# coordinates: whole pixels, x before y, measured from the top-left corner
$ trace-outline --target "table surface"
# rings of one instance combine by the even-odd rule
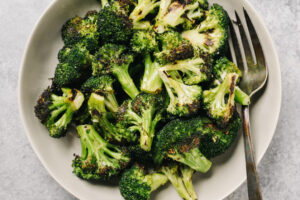
[[[13,0],[9,1],[3,0],[0,3],[0,83],[0,148],[0,199],[10,200],[15,199],[29,200],[34,199],[52,200],[61,199],[67,200],[76,199],[59,185],[46,171],[33,151],[26,137],[19,115],[17,100],[17,83],[21,60],[26,42],[37,20],[52,0]],[[275,43],[280,60],[281,68],[283,92],[282,107],[279,121],[275,135],[267,151],[258,168],[264,198],[272,200],[283,199],[287,200],[299,199],[300,193],[300,150],[299,146],[300,136],[300,100],[300,88],[299,84],[300,70],[300,0],[249,0],[261,15],[270,32]],[[241,200],[247,199],[247,189],[245,183],[226,199]]]

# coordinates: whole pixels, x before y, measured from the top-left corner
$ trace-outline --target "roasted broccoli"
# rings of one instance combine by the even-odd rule
[[[181,24],[184,28],[192,28],[193,24],[204,16],[204,12],[203,8],[206,9],[208,8],[208,4],[206,0],[190,0],[180,1],[162,0],[160,4],[160,9],[158,14],[156,17],[156,22],[154,26],[154,29],[159,33],[161,33],[171,28],[174,28]]]
[[[58,58],[61,64],[62,63],[67,63],[78,70],[86,70],[91,64],[92,60],[92,56],[84,45],[80,43],[77,43],[77,44],[70,46],[66,46],[62,49],[59,51]]]
[[[109,5],[110,2],[111,4],[111,0],[97,0],[101,5],[102,9],[103,8],[108,5]]]
[[[57,95],[53,92],[53,88],[48,87],[42,94],[39,99],[35,108],[35,114],[39,119],[48,129],[51,137],[58,138],[62,137],[66,135],[68,126],[69,126],[72,120],[73,114],[78,110],[79,110],[84,100],[84,95],[78,90],[74,89],[62,88],[62,92],[63,92],[62,96]]]
[[[160,1],[158,0],[138,0],[137,4],[132,12],[130,13],[129,18],[131,20],[132,20],[134,30],[135,29],[150,29],[151,27],[151,25],[149,21],[148,20],[144,20],[147,15],[155,10],[155,8],[159,6],[160,5]]]
[[[126,0],[120,0],[118,1],[114,1],[108,5],[107,5],[102,9],[100,11],[98,15],[98,29],[101,39],[104,43],[114,43],[118,44],[123,43],[128,43],[130,40],[132,33],[132,23],[129,19],[127,15],[129,9],[129,5],[127,5]]]
[[[149,167],[150,166],[154,166],[153,159],[153,148],[151,151],[147,151],[147,152],[143,150],[139,144],[134,144],[136,145],[132,145],[128,146],[128,150],[132,159],[132,161],[137,162],[141,164],[145,165]]]
[[[161,95],[157,95],[142,93],[137,96],[134,100],[130,101],[125,101],[120,107],[118,115],[119,115],[119,119],[128,125],[128,130],[135,131],[139,132],[140,136],[140,145],[143,150],[147,151],[151,150],[152,143],[155,133],[155,128],[157,124],[161,119],[161,115],[163,108],[163,99]]]
[[[102,132],[103,132],[104,138],[112,143],[128,143],[136,141],[137,137],[134,133],[133,131],[127,130],[125,126],[120,123],[111,123],[109,117],[109,113],[106,111],[105,106],[105,98],[95,93],[92,93],[89,99],[88,104],[88,108],[92,118],[92,121],[101,128]]]
[[[208,54],[212,56],[220,55],[225,49],[227,44],[228,34],[228,17],[226,12],[221,6],[217,4],[213,4],[213,5],[209,11],[206,11],[206,16],[205,20],[200,23],[197,27],[191,30],[188,30],[182,33],[182,37],[188,40],[193,45],[195,49],[199,50],[201,53]]]
[[[141,31],[137,31],[134,33],[130,43],[133,51],[140,54],[145,54],[150,53],[154,51],[158,50],[158,42],[156,39],[156,33],[153,31],[149,31],[139,30]]]
[[[64,25],[62,29],[62,37],[65,44],[67,46],[73,45],[79,43],[83,44],[90,52],[94,52],[98,47],[99,43],[99,33],[97,29],[97,15],[98,15],[97,11],[89,11],[84,18],[79,17],[77,16],[67,21]]]
[[[125,92],[133,99],[139,94],[139,92],[134,83],[128,72],[129,65],[132,63],[134,58],[132,54],[127,53],[127,49],[125,46],[113,44],[106,44],[100,48],[94,57],[94,60],[92,65],[93,71],[93,75],[108,74],[113,74],[117,78]]]
[[[164,174],[156,172],[152,173],[147,173],[143,166],[141,166],[137,164],[136,164],[127,170],[123,173],[119,184],[121,194],[124,198],[126,200],[149,200],[150,198],[151,193],[158,188],[168,182],[168,179]]]
[[[161,168],[161,172],[166,176],[167,176],[170,181],[182,199],[187,200],[197,200],[197,196],[194,189],[192,182],[192,175],[193,175],[195,171],[189,167],[187,166],[179,166],[175,164],[168,164],[170,165],[166,165]]]
[[[163,67],[158,70],[161,78],[166,88],[170,101],[167,110],[167,112],[173,115],[184,116],[186,116],[194,114],[199,110],[200,106],[200,99],[202,94],[202,90],[200,86],[196,85],[188,85],[184,83],[180,74],[176,71],[171,71],[167,72],[164,67]]]
[[[157,134],[154,147],[154,161],[158,164],[162,164],[163,160],[170,159],[184,164],[197,171],[205,173],[209,170],[211,166],[211,162],[201,153],[198,147],[202,137],[203,132],[207,131],[203,124],[205,123],[205,119],[194,118],[196,119],[184,120],[177,119],[170,122],[161,129]]]
[[[218,84],[223,81],[227,74],[230,73],[236,73],[238,76],[237,80],[237,84],[242,76],[242,72],[239,69],[234,63],[229,61],[226,57],[222,57],[216,61],[216,63],[213,69],[213,73],[215,77]],[[249,105],[250,103],[250,97],[237,86],[235,86],[235,101],[241,104],[242,105]]]
[[[206,110],[208,115],[216,121],[219,125],[224,126],[229,122],[235,110],[235,104],[234,100],[235,96],[235,89],[236,83],[238,76],[236,73],[228,73],[225,77],[222,83],[214,88],[203,91],[203,97],[202,95],[204,108]]]
[[[56,68],[55,71],[53,82],[57,87],[71,86],[69,85],[74,84],[75,84],[79,82],[81,79],[81,75],[82,75],[76,67],[69,65],[71,64],[65,63],[59,63]]]
[[[90,180],[100,180],[104,181],[109,180],[119,174],[121,170],[125,168],[129,164],[130,160],[126,149],[111,144],[104,140],[95,129],[92,125],[81,125],[77,127],[78,136],[79,134],[82,149],[81,156],[76,155],[72,165],[74,169],[73,168],[73,172],[79,177],[83,179]]]
[[[167,64],[165,63],[173,62],[178,60],[182,60],[193,57],[194,53],[194,51],[192,45],[187,40],[183,39],[179,33],[175,31],[168,31],[164,33],[159,35],[158,36],[157,38],[160,44],[161,51],[157,52],[154,53],[154,55],[158,61],[162,64]]]
[[[87,96],[94,92],[103,96],[104,96],[104,99],[105,105],[110,111],[115,113],[118,111],[119,105],[117,101],[115,96],[115,92],[113,86],[114,81],[115,81],[111,76],[107,75],[103,75],[101,76],[93,76],[88,79],[81,87],[81,91]]]

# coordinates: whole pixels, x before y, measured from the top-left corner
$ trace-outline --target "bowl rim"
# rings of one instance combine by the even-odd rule
[[[41,162],[43,166],[51,176],[58,184],[75,197],[79,198],[81,196],[71,188],[65,185],[60,181],[48,166],[45,161],[43,157],[37,149],[36,144],[33,142],[29,133],[29,128],[25,122],[25,114],[23,109],[22,100],[23,93],[21,89],[22,89],[22,85],[24,77],[25,67],[28,52],[36,31],[40,25],[46,15],[51,9],[55,4],[59,2],[59,0],[53,0],[46,8],[42,13],[36,22],[26,42],[21,63],[21,66],[19,70],[18,79],[18,86],[17,90],[18,92],[18,107],[21,118],[22,123],[27,137],[31,146],[38,158]],[[274,62],[277,67],[274,68],[277,72],[279,84],[278,92],[280,97],[279,101],[279,105],[274,127],[272,131],[272,136],[267,143],[266,147],[261,153],[261,155],[256,157],[257,163],[256,163],[257,167],[268,149],[273,138],[277,127],[281,110],[282,98],[282,83],[280,65],[279,58],[277,52],[277,50],[272,37],[262,18],[251,3],[246,0],[242,0],[241,4],[245,4],[247,8],[248,6],[256,17],[256,19],[263,29],[269,44],[272,50],[273,50]],[[239,182],[237,182],[235,186],[222,196],[222,200],[238,189],[245,181],[247,177],[245,177]]]

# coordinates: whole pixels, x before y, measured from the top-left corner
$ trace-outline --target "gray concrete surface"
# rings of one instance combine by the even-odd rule
[[[34,153],[27,139],[19,117],[17,101],[17,82],[21,59],[27,39],[35,23],[52,0],[0,0],[0,104],[0,199],[5,200],[70,200],[75,198],[58,185],[45,170]],[[277,129],[273,141],[258,168],[264,197],[269,200],[290,200],[299,199],[300,193],[300,130],[300,100],[300,88],[299,84],[300,70],[300,0],[249,0],[262,16],[275,42],[280,59],[282,74],[283,97],[281,113]],[[231,200],[242,200],[247,199],[246,187],[245,183],[226,199]]]

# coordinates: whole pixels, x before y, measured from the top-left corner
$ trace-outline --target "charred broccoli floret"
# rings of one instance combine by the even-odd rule
[[[89,51],[93,52],[98,48],[99,42],[99,33],[97,30],[97,15],[98,15],[97,11],[89,11],[84,18],[79,17],[77,16],[67,21],[64,25],[62,29],[62,37],[65,44],[67,46],[73,45],[78,43],[82,43]]]
[[[157,52],[154,53],[154,55],[158,61],[162,64],[167,64],[165,63],[173,62],[178,60],[182,60],[193,57],[194,53],[194,51],[192,45],[187,40],[183,39],[179,33],[175,31],[168,31],[164,33],[157,36],[158,40],[161,46],[161,51]]]
[[[99,50],[94,57],[94,60],[92,65],[93,71],[93,75],[108,74],[113,74],[117,78],[125,92],[133,99],[139,94],[139,92],[129,74],[128,70],[129,66],[133,61],[133,55],[128,53],[127,54],[127,49],[125,46],[113,44],[107,44],[102,46]]]
[[[200,106],[200,99],[202,94],[202,90],[200,86],[196,85],[188,85],[184,83],[180,74],[176,71],[165,71],[165,67],[163,67],[159,69],[159,74],[166,88],[170,101],[167,110],[167,112],[173,115],[184,116],[195,114],[199,110]]]
[[[90,180],[102,180],[106,181],[119,174],[121,170],[125,168],[128,164],[130,162],[130,158],[127,153],[126,149],[111,144],[104,140],[95,129],[92,125],[82,125],[77,127],[77,131],[80,138],[81,145],[82,149],[81,156],[75,156],[72,166],[73,166],[73,173],[79,177],[83,179]]]
[[[158,14],[156,18],[156,22],[154,27],[157,32],[161,33],[171,28],[175,28],[179,25],[181,25],[186,28],[192,28],[193,24],[194,24],[204,16],[204,12],[203,8],[206,9],[208,8],[208,4],[206,0],[190,0],[180,1],[162,0],[160,4],[160,9]]]
[[[241,120],[238,114],[236,113],[229,123],[227,127],[221,129],[219,128],[213,123],[209,120],[204,124],[204,126],[209,127],[210,131],[206,131],[201,138],[201,139],[199,147],[200,151],[209,159],[215,157],[224,153],[232,144],[235,140],[237,136],[237,134],[241,126]]]
[[[92,118],[92,121],[101,128],[102,132],[103,132],[104,138],[112,143],[128,143],[136,141],[137,137],[134,133],[133,131],[127,130],[125,126],[120,123],[111,123],[108,113],[105,108],[105,98],[95,93],[92,93],[89,99],[88,104],[88,108]]]
[[[203,100],[204,108],[207,112],[210,117],[216,120],[216,121],[219,125],[224,126],[228,123],[232,116],[235,110],[235,104],[234,100],[235,96],[235,90],[236,82],[238,77],[236,73],[230,73],[225,76],[225,77],[222,83],[217,86],[214,88],[207,90],[206,89],[203,93]]]
[[[141,166],[136,164],[131,168],[124,172],[121,178],[119,185],[121,194],[124,198],[126,200],[149,200],[150,198],[151,193],[158,188],[163,185],[168,181],[168,179],[164,174],[156,172],[150,174],[145,171],[144,167]]]
[[[93,76],[88,79],[81,87],[81,91],[87,96],[94,92],[103,96],[104,96],[104,99],[105,105],[110,111],[114,113],[118,111],[119,105],[117,101],[115,96],[115,92],[113,86],[114,81],[115,81],[111,76],[107,75],[103,75],[101,76]]]
[[[129,17],[130,20],[132,20],[134,30],[135,29],[147,29],[151,28],[151,25],[149,21],[148,20],[144,20],[147,15],[155,10],[155,8],[159,6],[160,5],[160,1],[158,0],[138,0],[137,4],[134,9],[130,14]]]
[[[67,63],[74,67],[78,70],[84,70],[91,65],[92,60],[92,56],[84,45],[80,43],[70,46],[66,46],[62,49],[59,51],[58,58],[61,64],[62,63]]]
[[[163,160],[170,159],[181,163],[188,166],[193,169],[197,171],[205,173],[209,170],[211,166],[211,162],[201,153],[198,147],[202,136],[203,132],[207,131],[203,125],[205,123],[205,119],[194,118],[196,119],[184,120],[177,119],[170,122],[161,129],[158,133],[156,137],[154,149],[154,161],[158,164],[162,164]]]
[[[223,57],[216,61],[216,64],[213,69],[213,73],[216,78],[218,82],[218,84],[224,80],[227,74],[232,73],[236,73],[238,77],[237,80],[237,84],[242,76],[242,72],[240,70],[233,62],[229,61],[226,57]],[[242,105],[249,105],[250,103],[250,97],[237,86],[235,86],[235,101],[241,104]]]
[[[197,200],[197,196],[194,189],[192,181],[192,175],[193,175],[195,171],[187,166],[179,166],[175,164],[169,164],[171,165],[166,165],[161,168],[161,172],[168,177],[168,178],[182,199],[187,200]]]
[[[76,67],[69,65],[71,64],[65,63],[59,63],[56,68],[54,76],[53,83],[58,87],[70,86],[71,84],[75,84],[81,80],[81,77],[82,75]]]
[[[131,37],[132,33],[132,23],[129,19],[127,15],[129,8],[128,1],[124,0],[120,0],[118,1],[114,1],[111,3],[107,5],[102,9],[100,11],[98,15],[98,29],[101,39],[104,43],[117,43],[115,44],[124,43],[128,43]]]
[[[161,113],[163,109],[162,104],[163,106],[163,99],[161,95],[155,95],[143,93],[137,96],[134,100],[130,101],[126,101],[120,106],[119,113],[119,119],[128,125],[128,129],[131,131],[135,131],[139,132],[140,136],[140,145],[142,149],[146,151],[150,151],[155,133],[155,128],[157,124],[161,119]]]
[[[217,4],[213,4],[213,5],[209,11],[206,11],[206,16],[205,20],[200,23],[197,27],[191,30],[188,30],[182,33],[182,37],[188,40],[193,45],[195,49],[197,49],[202,53],[208,54],[214,56],[218,55],[222,53],[226,47],[228,36],[228,17],[226,12],[221,6]]]
[[[62,88],[63,95],[61,96],[55,95],[52,88],[47,88],[42,94],[39,99],[35,108],[35,114],[39,119],[48,129],[51,137],[58,138],[62,137],[66,135],[67,129],[70,124],[72,120],[73,114],[78,110],[79,110],[84,100],[84,95],[79,91],[75,89]]]
[[[156,33],[153,31],[145,31],[139,30],[141,31],[136,31],[133,35],[131,42],[132,50],[137,53],[143,54],[150,53],[158,49],[158,43],[156,39]]]

